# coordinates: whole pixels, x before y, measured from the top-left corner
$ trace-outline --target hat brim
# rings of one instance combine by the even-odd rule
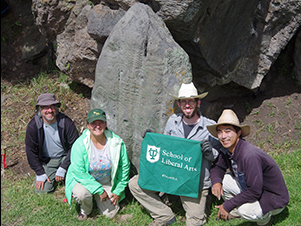
[[[101,116],[94,116],[96,117],[92,117],[88,119],[87,120],[87,121],[89,124],[97,120],[100,120],[106,122],[106,118]]]
[[[36,108],[37,110],[38,106],[45,106],[54,105],[58,105],[59,108],[61,105],[62,104],[58,101],[46,101],[41,104],[36,104]]]
[[[199,95],[195,96],[183,97],[174,96],[170,94],[169,94],[172,98],[177,100],[182,99],[187,99],[196,98],[201,99],[207,96],[208,92],[204,92],[206,93],[203,93]]]
[[[231,123],[216,123],[218,124],[209,125],[207,126],[207,130],[209,131],[211,135],[217,138],[218,138],[217,130],[216,130],[219,125],[226,125],[224,124],[236,126],[240,128],[241,128],[242,133],[241,136],[244,137],[249,135],[251,130],[250,126],[248,125],[239,125]]]

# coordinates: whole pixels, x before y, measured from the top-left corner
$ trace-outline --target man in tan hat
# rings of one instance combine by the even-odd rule
[[[37,99],[36,109],[37,113],[33,119],[29,123],[27,127],[25,140],[27,157],[29,165],[36,172],[35,191],[37,193],[46,193],[54,191],[55,186],[60,182],[64,180],[66,172],[70,163],[70,151],[73,144],[79,135],[74,123],[69,117],[59,112],[60,102],[55,100],[55,95],[51,93],[44,93],[39,95]]]
[[[267,154],[241,138],[250,135],[250,127],[247,125],[240,125],[237,116],[232,110],[226,109],[219,118],[217,124],[207,126],[207,128],[212,135],[218,138],[220,142],[226,149],[222,149],[218,159],[214,162],[210,171],[212,184],[212,192],[220,201],[221,195],[226,201],[221,205],[215,207],[219,209],[217,219],[229,220],[235,217],[240,217],[257,223],[257,225],[272,225],[273,216],[282,212],[289,200],[289,196],[287,188],[281,172],[275,161]],[[230,173],[226,173],[227,169],[230,169]]]
[[[186,225],[203,225],[207,220],[207,213],[211,204],[211,198],[209,194],[209,190],[211,186],[210,175],[209,171],[212,163],[218,156],[217,148],[221,146],[217,139],[211,136],[206,128],[207,125],[215,124],[215,121],[209,119],[201,115],[198,109],[201,103],[201,99],[205,97],[208,93],[204,93],[199,95],[196,88],[192,82],[188,84],[182,84],[178,93],[178,96],[171,96],[177,100],[177,104],[181,111],[181,113],[172,115],[167,122],[165,129],[164,134],[194,140],[201,141],[203,156],[201,167],[201,175],[199,189],[199,197],[195,198],[180,196],[183,208],[186,212]],[[161,201],[158,192],[141,189],[138,184],[138,175],[132,178],[129,183],[130,190],[133,195],[150,213],[150,215],[155,219],[149,225],[155,226],[164,225],[170,225],[175,222],[175,216],[171,208]]]

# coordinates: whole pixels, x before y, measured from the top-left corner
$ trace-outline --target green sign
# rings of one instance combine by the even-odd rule
[[[141,188],[144,189],[163,192],[170,194],[197,198],[198,196],[202,155],[200,141],[191,140],[182,138],[154,133],[147,133],[143,141],[142,140],[141,151],[139,173],[139,178],[138,183]]]

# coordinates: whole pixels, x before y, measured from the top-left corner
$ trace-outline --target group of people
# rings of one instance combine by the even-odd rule
[[[90,110],[87,116],[87,128],[80,137],[73,121],[67,116],[59,112],[60,102],[56,100],[54,94],[44,93],[38,97],[36,107],[37,115],[28,123],[25,140],[27,157],[29,164],[36,174],[35,187],[35,192],[39,194],[52,192],[58,183],[65,181],[65,192],[70,206],[72,198],[81,206],[77,217],[79,221],[84,221],[92,211],[94,199],[101,214],[111,219],[120,211],[119,202],[125,198],[125,190],[127,186],[135,199],[148,210],[153,220],[149,226],[170,225],[177,221],[171,208],[162,199],[159,191],[153,191],[142,189],[138,183],[139,175],[135,175],[129,180],[130,165],[125,144],[121,138],[107,128],[107,122],[106,113],[101,109],[97,108]],[[234,111],[227,109],[223,111],[217,122],[202,116],[199,109],[202,100],[208,93],[199,94],[193,83],[186,84],[182,83],[177,96],[172,96],[176,101],[181,113],[173,114],[168,120],[165,127],[164,134],[198,141],[201,143],[202,159],[198,197],[194,198],[183,196],[179,197],[186,214],[186,225],[202,225],[206,223],[211,206],[211,198],[213,194],[219,201],[222,197],[225,201],[218,207],[217,219],[230,220],[234,218],[241,218],[255,222],[259,225],[271,225],[274,216],[282,212],[288,203],[289,197],[288,191],[280,169],[274,160],[267,154],[242,138],[250,134],[250,126],[240,124],[237,116]]]

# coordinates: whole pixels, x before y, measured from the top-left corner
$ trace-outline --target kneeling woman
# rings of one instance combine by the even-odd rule
[[[127,154],[125,145],[122,139],[111,131],[107,129],[106,115],[104,111],[100,109],[93,109],[88,113],[87,120],[87,128],[79,138],[75,142],[72,147],[71,154],[71,163],[68,169],[66,177],[65,190],[66,196],[70,205],[72,195],[81,206],[79,215],[77,217],[79,221],[84,221],[91,212],[93,208],[93,196],[100,211],[100,213],[112,219],[117,213],[119,209],[119,203],[125,196],[125,189],[129,180],[130,163]]]

